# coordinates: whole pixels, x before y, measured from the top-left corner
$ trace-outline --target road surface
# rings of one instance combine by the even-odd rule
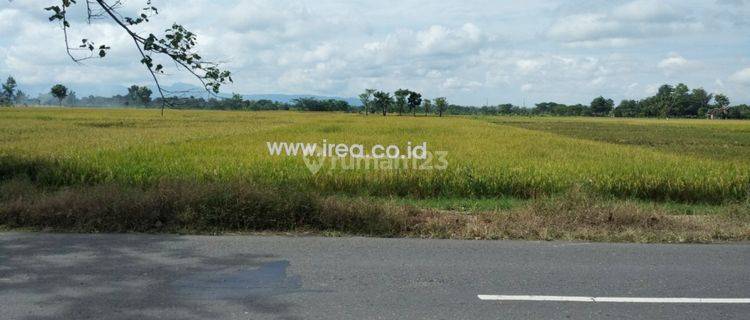
[[[750,298],[750,244],[690,245],[619,244],[560,242],[476,241],[258,236],[209,236],[12,233],[0,233],[0,319],[426,319],[749,319],[750,304],[737,300]],[[701,303],[697,300],[680,301],[673,298],[710,299],[715,303]],[[655,299],[628,302],[608,299]]]

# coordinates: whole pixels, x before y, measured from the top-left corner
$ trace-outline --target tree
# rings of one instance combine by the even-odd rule
[[[78,99],[75,91],[69,89],[66,97],[63,99],[62,104],[65,105],[72,106],[77,105],[78,101]]]
[[[670,85],[664,84],[659,88],[655,98],[656,105],[654,106],[658,115],[664,117],[668,117],[674,107],[674,88]]]
[[[24,91],[18,90],[15,94],[15,102],[18,104],[26,104],[29,99],[29,98]]]
[[[366,89],[363,93],[359,95],[359,98],[363,106],[365,113],[366,117],[367,116],[371,101],[372,96],[375,92],[375,90],[373,89]]]
[[[242,109],[244,102],[243,96],[237,93],[233,93],[231,98],[226,100],[227,101],[229,105],[229,109],[234,110],[238,110]]]
[[[633,100],[622,100],[618,106],[614,110],[614,117],[634,117],[638,116],[639,112],[639,105],[637,101]]]
[[[420,93],[414,92],[410,92],[408,98],[408,104],[410,111],[412,111],[413,115],[416,116],[416,110],[418,109],[422,102],[422,96]]]
[[[717,118],[722,118],[722,119],[727,117],[729,113],[728,107],[730,103],[729,99],[723,94],[716,94],[714,97],[716,107],[708,111],[708,116],[712,119]]]
[[[429,114],[431,110],[432,103],[430,99],[423,99],[422,103],[422,107],[423,109],[425,114]]]
[[[592,101],[590,105],[593,116],[605,116],[609,114],[612,109],[614,105],[614,101],[611,99],[606,99],[601,96],[596,98]]]
[[[687,111],[686,109],[686,114],[693,116],[705,115],[708,112],[713,95],[708,93],[702,88],[696,88],[698,89],[693,89],[690,95],[690,105]]]
[[[2,96],[0,97],[0,101],[2,101],[2,104],[12,105],[14,101],[16,94],[16,90],[17,84],[15,80],[12,76],[9,76],[4,84],[2,84]]]
[[[149,105],[151,101],[152,90],[149,88],[145,86],[141,86],[137,91],[137,95],[141,103],[145,106]]]
[[[730,102],[727,96],[723,94],[717,94],[714,96],[715,104],[716,102],[716,107],[722,109],[727,108],[730,104]]]
[[[690,107],[690,97],[689,88],[684,83],[679,83],[674,89],[672,98],[673,104],[671,109],[667,113],[668,116],[684,116]]]
[[[543,114],[564,115],[573,115],[569,114],[569,109],[567,105],[554,102],[540,102],[542,103],[537,103],[533,109],[534,114]]]
[[[136,85],[133,85],[128,88],[128,92],[126,96],[127,100],[124,105],[137,105],[139,100],[137,94],[138,88],[140,88]]]
[[[140,86],[134,85],[128,88],[128,93],[126,96],[128,101],[126,102],[127,104],[140,105],[147,106],[151,101],[151,96],[152,92],[151,89],[145,86]]]
[[[727,117],[733,119],[750,119],[750,106],[743,104],[739,105],[736,105],[728,109],[729,111]]]
[[[502,104],[497,107],[497,110],[499,114],[508,115],[513,114],[515,110],[514,111],[514,106],[511,104]]]
[[[435,105],[438,113],[440,117],[442,117],[444,112],[447,110],[448,106],[447,99],[444,97],[440,97],[435,99]]]
[[[175,63],[178,68],[183,68],[200,81],[206,91],[212,94],[218,93],[221,85],[232,81],[230,71],[220,69],[217,63],[204,60],[199,54],[193,51],[197,41],[196,34],[188,30],[182,25],[175,23],[160,36],[151,33],[147,35],[139,34],[133,27],[148,22],[153,16],[158,14],[158,9],[151,5],[151,0],[145,0],[145,4],[135,16],[128,16],[120,10],[122,6],[122,1],[116,0],[109,1],[103,0],[88,0],[80,2],[85,6],[88,21],[100,18],[107,18],[113,21],[133,42],[139,54],[140,61],[146,68],[155,83],[162,100],[162,115],[167,101],[157,75],[164,75],[164,65],[154,60],[159,57]],[[43,9],[52,13],[48,20],[52,22],[59,21],[64,36],[66,52],[71,59],[76,62],[92,58],[104,58],[111,47],[105,45],[97,45],[88,38],[81,39],[80,44],[72,46],[69,40],[68,33],[72,20],[68,18],[68,9],[80,3],[74,0],[62,0],[60,5],[53,5]],[[87,52],[83,55],[74,55],[74,52]]]
[[[54,97],[58,99],[60,106],[62,106],[62,102],[68,95],[68,88],[61,84],[56,84],[51,88],[50,92]]]
[[[305,111],[350,111],[350,105],[346,101],[334,99],[329,99],[323,100],[315,98],[307,97],[295,99],[293,101],[295,109]]]
[[[393,104],[393,99],[388,92],[378,91],[374,93],[374,99],[375,107],[382,110],[383,117],[384,116],[386,116],[388,108]]]
[[[405,89],[400,89],[394,92],[395,99],[395,103],[399,113],[401,116],[406,106],[406,99],[407,97],[410,93],[410,91]]]

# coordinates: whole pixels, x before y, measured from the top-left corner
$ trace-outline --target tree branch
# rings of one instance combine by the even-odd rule
[[[154,82],[161,97],[162,102],[161,111],[163,116],[165,106],[169,103],[157,75],[164,73],[162,64],[155,64],[151,54],[164,54],[176,64],[177,68],[182,67],[198,80],[210,95],[216,96],[222,83],[232,82],[231,73],[225,70],[220,70],[217,63],[203,61],[201,56],[191,51],[195,45],[196,35],[177,24],[173,24],[171,28],[167,30],[163,38],[159,38],[152,34],[144,37],[133,31],[131,27],[138,24],[149,21],[149,17],[158,13],[157,9],[151,5],[151,0],[146,1],[147,5],[137,17],[125,17],[116,10],[122,3],[118,0],[111,4],[104,0],[85,0],[88,22],[95,16],[108,16],[131,37],[141,57],[141,63],[145,65]],[[62,6],[52,6],[44,9],[55,13],[49,18],[50,21],[61,20],[66,46],[66,53],[76,63],[94,57],[95,46],[93,42],[83,39],[79,49],[84,50],[88,49],[91,54],[87,57],[76,57],[71,52],[77,49],[70,46],[67,30],[70,26],[67,17],[67,8],[75,4],[76,0],[62,0]],[[100,57],[104,57],[109,47],[102,45],[98,47]],[[94,4],[101,8],[101,13],[94,13]]]

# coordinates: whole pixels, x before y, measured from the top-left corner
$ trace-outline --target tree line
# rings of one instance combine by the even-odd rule
[[[712,94],[701,88],[690,89],[683,83],[674,86],[666,84],[661,86],[654,95],[638,100],[626,99],[615,105],[613,100],[601,96],[594,99],[587,105],[579,104],[568,105],[554,102],[547,102],[537,103],[534,107],[528,108],[507,104],[479,107],[451,105],[447,108],[449,114],[479,115],[560,116],[628,117],[675,118],[745,119],[750,119],[750,106],[743,104],[730,106],[730,100],[725,94]]]
[[[409,113],[416,117],[417,112],[424,114],[429,114],[434,113],[442,117],[448,109],[448,103],[446,97],[439,97],[434,99],[434,107],[432,100],[422,97],[422,94],[408,89],[398,89],[392,95],[388,92],[371,89],[366,89],[363,93],[358,96],[362,105],[360,108],[365,115],[377,113],[382,113],[383,117],[390,113],[397,113],[401,115]]]
[[[354,112],[366,115],[377,114],[385,116],[389,114],[408,115],[500,115],[539,116],[648,117],[750,119],[750,106],[743,104],[731,106],[729,98],[723,94],[712,94],[701,88],[689,89],[686,85],[681,83],[675,86],[665,84],[660,87],[655,95],[638,100],[626,99],[615,105],[613,100],[601,96],[594,99],[587,105],[579,104],[568,105],[555,102],[541,102],[530,108],[507,104],[480,107],[449,104],[445,96],[432,99],[424,98],[421,93],[407,89],[399,89],[392,93],[368,88],[358,96],[362,106],[354,106],[343,100],[335,99],[298,98],[289,103],[264,99],[258,100],[248,100],[236,93],[227,98],[215,97],[169,97],[152,99],[153,92],[149,87],[134,85],[128,87],[126,93],[109,97],[93,96],[78,98],[74,92],[61,83],[51,87],[49,92],[32,98],[22,91],[17,89],[18,85],[13,77],[9,76],[2,86],[0,97],[0,105],[6,106],[17,105],[49,105],[95,107],[106,107],[123,106],[153,108],[167,104],[177,109],[235,110],[258,111],[285,110],[314,111]]]
[[[52,105],[76,107],[129,107],[160,108],[165,102],[175,109],[235,110],[258,111],[283,110],[355,112],[359,109],[345,101],[336,99],[328,99],[302,98],[293,100],[292,103],[281,102],[264,99],[258,100],[247,100],[237,93],[228,98],[213,97],[209,98],[195,97],[180,97],[152,98],[153,92],[149,87],[134,85],[127,88],[127,93],[106,97],[90,95],[86,97],[77,97],[76,92],[71,90],[63,84],[56,84],[50,88],[49,92],[32,98],[22,91],[17,89],[17,83],[11,75],[2,86],[3,90],[0,96],[0,105],[6,106],[21,105]],[[161,101],[166,98],[168,101]]]

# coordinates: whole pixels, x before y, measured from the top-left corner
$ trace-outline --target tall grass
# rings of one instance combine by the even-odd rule
[[[466,239],[531,239],[535,240],[574,239],[596,241],[663,242],[706,242],[750,239],[750,217],[745,206],[709,216],[675,216],[657,209],[647,209],[628,201],[609,202],[593,197],[574,188],[561,195],[541,198],[516,208],[468,213],[449,212],[383,203],[368,199],[321,195],[313,192],[270,188],[249,183],[228,183],[177,181],[163,181],[147,187],[124,186],[119,184],[100,184],[92,186],[41,187],[25,179],[12,179],[0,183],[0,227],[85,232],[188,232],[206,233],[268,231],[285,232],[289,231],[377,236],[399,236]]]

